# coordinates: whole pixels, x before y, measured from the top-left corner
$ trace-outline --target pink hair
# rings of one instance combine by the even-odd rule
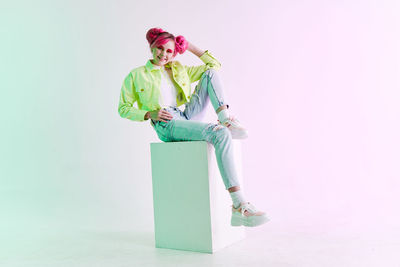
[[[146,38],[149,43],[151,49],[160,45],[164,45],[166,43],[171,40],[175,42],[175,48],[173,56],[175,57],[177,53],[182,54],[185,52],[188,47],[188,43],[186,39],[182,36],[181,35],[176,37],[172,34],[163,30],[160,28],[150,28],[146,34]]]

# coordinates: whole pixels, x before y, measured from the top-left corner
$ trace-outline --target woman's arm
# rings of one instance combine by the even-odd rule
[[[151,119],[150,118],[154,120],[159,121],[168,122],[165,120],[170,120],[173,118],[171,114],[166,110],[162,109],[158,109],[160,110],[149,111],[144,115],[145,120]]]
[[[189,77],[191,83],[192,83],[199,80],[201,76],[205,71],[209,69],[213,69],[218,70],[221,66],[220,62],[212,55],[211,54],[208,50],[204,51],[200,49],[194,45],[189,42],[188,41],[188,46],[187,50],[188,50],[199,57],[205,64],[204,65],[194,66],[184,66],[185,70],[187,73]]]
[[[121,90],[119,103],[118,108],[118,112],[122,118],[126,118],[135,121],[144,121],[145,119],[144,117],[147,111],[145,110],[141,110],[135,107],[134,108],[134,104],[137,100],[135,94],[135,89],[132,76],[130,72],[124,80]]]
[[[197,56],[200,57],[204,54],[204,52],[206,51],[202,50],[194,45],[192,43],[188,42],[188,46],[187,50],[188,50]]]

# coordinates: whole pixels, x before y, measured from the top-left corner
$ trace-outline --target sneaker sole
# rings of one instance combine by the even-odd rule
[[[269,219],[265,216],[255,216],[243,217],[240,215],[235,215],[233,214],[231,218],[231,226],[240,226],[253,227],[261,225],[269,221]]]

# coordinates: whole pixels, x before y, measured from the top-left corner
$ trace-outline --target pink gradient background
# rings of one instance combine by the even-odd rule
[[[236,89],[232,97],[235,108],[253,135],[244,145],[245,157],[246,189],[256,201],[265,203],[275,221],[299,229],[304,227],[311,231],[369,231],[386,231],[391,228],[398,233],[399,218],[400,158],[399,125],[400,105],[400,49],[398,9],[373,2],[333,2],[308,1],[300,3],[263,4],[263,8],[242,9],[241,14],[248,14],[244,24],[239,28],[228,30],[227,36],[239,31],[242,41],[232,46],[242,52],[231,57],[223,52],[227,87]]]

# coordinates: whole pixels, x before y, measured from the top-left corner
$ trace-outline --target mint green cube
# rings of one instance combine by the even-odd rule
[[[214,147],[205,141],[189,141],[185,142],[151,143],[151,156],[155,236],[155,244],[157,248],[165,248],[210,253],[214,252],[245,238],[245,228],[241,227],[232,227],[230,223],[232,202],[228,192],[225,188],[216,161]],[[240,183],[242,184],[241,145],[239,141],[234,140],[235,159]]]

